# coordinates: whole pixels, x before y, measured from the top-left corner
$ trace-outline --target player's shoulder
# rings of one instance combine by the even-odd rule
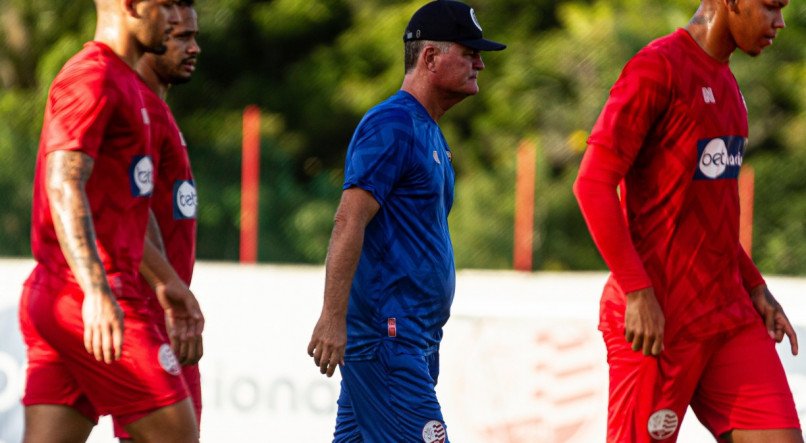
[[[673,64],[682,59],[690,50],[690,42],[686,40],[692,40],[688,32],[681,28],[672,33],[656,39],[648,44],[634,57],[645,62],[660,64]]]
[[[399,130],[404,129],[413,129],[413,124],[417,117],[416,109],[412,105],[410,97],[405,93],[399,92],[371,108],[364,116],[360,125],[366,129],[382,127]]]
[[[97,42],[87,42],[82,49],[68,60],[54,80],[54,88],[68,88],[92,94],[108,94],[117,89],[127,81],[133,81],[137,76],[132,76],[122,60],[107,47]]]

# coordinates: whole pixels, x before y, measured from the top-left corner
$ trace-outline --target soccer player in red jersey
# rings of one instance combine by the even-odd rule
[[[198,362],[202,355],[201,333],[203,328],[203,316],[195,298],[189,288],[195,261],[197,196],[186,143],[165,100],[169,86],[190,81],[200,49],[196,41],[198,30],[197,16],[192,0],[179,0],[179,23],[174,26],[166,44],[167,50],[163,55],[148,53],[141,58],[137,70],[149,88],[144,94],[146,108],[151,118],[153,153],[156,175],[151,202],[153,225],[149,225],[151,235],[147,237],[141,271],[144,277],[140,279],[140,294],[147,294],[153,321],[170,340],[182,366],[182,374],[190,391],[198,426],[201,415],[201,389]],[[113,419],[115,436],[124,441],[130,441],[131,436]]]
[[[166,339],[153,325],[147,310],[147,299],[137,291],[138,269],[141,261],[153,179],[150,119],[142,96],[146,87],[133,69],[145,52],[164,52],[169,30],[179,21],[175,0],[95,0],[97,19],[95,38],[67,62],[50,86],[35,173],[32,219],[32,251],[37,264],[24,286],[20,304],[20,324],[27,347],[28,364],[23,402],[25,409],[24,442],[85,441],[100,414],[112,414],[138,442],[197,442],[197,426],[178,362]]]
[[[612,273],[601,298],[599,326],[607,347],[610,370],[610,391],[607,436],[609,442],[675,442],[687,406],[720,442],[803,442],[799,422],[786,377],[774,345],[788,335],[793,355],[797,353],[797,338],[791,324],[739,242],[739,205],[737,180],[748,136],[747,108],[728,63],[736,48],[755,57],[771,43],[784,24],[782,10],[790,0],[704,0],[687,26],[649,44],[627,63],[592,131],[574,190],[594,241]]]

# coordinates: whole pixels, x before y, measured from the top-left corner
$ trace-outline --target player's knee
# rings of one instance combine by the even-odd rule
[[[161,408],[130,424],[126,428],[136,443],[197,443],[200,439],[194,411],[188,398],[175,404]]]

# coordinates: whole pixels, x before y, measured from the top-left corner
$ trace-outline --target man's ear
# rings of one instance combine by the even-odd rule
[[[139,18],[139,14],[136,7],[140,0],[120,0],[122,4],[122,9],[127,16],[130,16],[135,18]]]
[[[422,50],[422,54],[421,56],[426,67],[430,71],[435,71],[436,67],[435,62],[436,55],[438,55],[438,51],[436,47],[428,45]]]
[[[737,0],[722,0],[725,4],[726,8],[730,11],[735,13],[738,12],[739,7],[738,5],[739,1]]]

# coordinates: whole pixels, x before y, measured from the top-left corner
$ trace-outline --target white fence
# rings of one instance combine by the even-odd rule
[[[606,275],[599,273],[535,273],[460,271],[457,277],[457,292],[451,320],[445,328],[438,393],[451,440],[460,443],[604,442],[607,378],[604,347],[596,327],[599,294]],[[339,377],[328,379],[319,374],[305,350],[321,306],[324,276],[322,267],[251,266],[200,262],[192,286],[206,314],[205,355],[201,364],[203,391],[202,441],[207,442],[281,442],[285,441],[328,442],[332,437]],[[24,380],[24,350],[19,336],[16,312],[21,283],[33,265],[29,260],[0,260],[0,443],[19,442],[23,416],[18,401]],[[768,278],[768,283],[796,325],[801,339],[806,343],[806,279]],[[787,345],[778,345],[802,419],[806,424],[806,357],[791,357]],[[680,442],[707,442],[714,441],[689,413],[681,429]],[[104,419],[90,437],[91,442],[113,442],[108,421]]]

